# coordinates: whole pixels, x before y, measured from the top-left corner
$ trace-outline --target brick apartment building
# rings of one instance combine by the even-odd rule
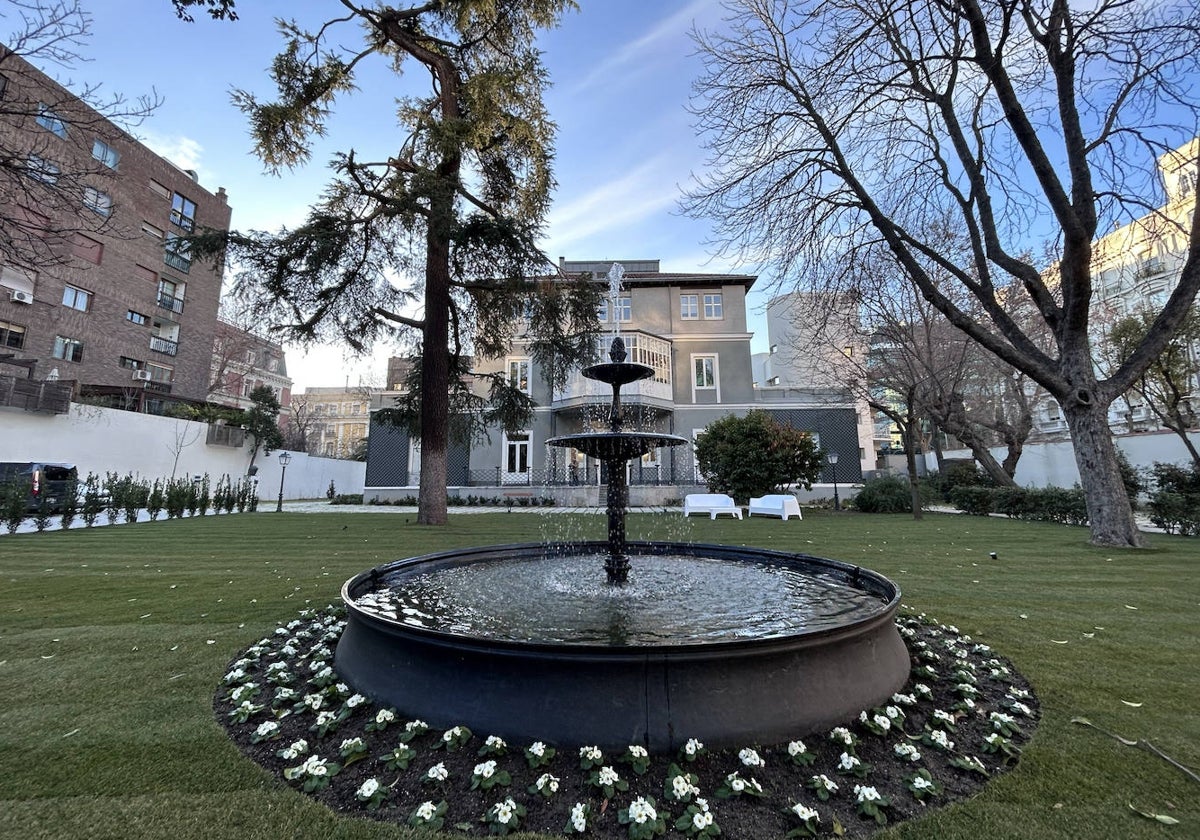
[[[0,173],[0,374],[13,374],[15,361],[31,378],[73,383],[75,397],[142,411],[161,412],[173,401],[204,401],[208,392],[222,268],[194,261],[179,238],[201,228],[229,229],[231,211],[223,188],[214,194],[200,185],[194,172],[182,170],[150,150],[24,60],[0,46],[0,153],[7,161]]]

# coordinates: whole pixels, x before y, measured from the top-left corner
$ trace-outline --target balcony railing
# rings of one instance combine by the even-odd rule
[[[152,380],[143,384],[145,389],[145,390],[163,394],[170,394],[172,390],[172,384],[169,382],[165,382]]]
[[[175,313],[180,313],[183,311],[184,303],[183,299],[175,297],[166,293],[160,292],[158,296],[158,306],[169,310]]]
[[[178,343],[158,336],[150,336],[150,349],[162,353],[172,356],[176,356],[178,349]]]
[[[648,399],[670,402],[674,399],[671,383],[671,341],[640,331],[621,332],[628,354],[627,361],[648,365],[656,371],[654,377],[625,385],[621,390],[622,401],[633,404]],[[571,403],[584,404],[611,400],[612,390],[610,385],[584,378],[580,372],[576,372],[568,380],[565,385],[554,393],[554,402],[557,408]],[[606,334],[598,337],[598,358],[606,363],[612,339],[611,335]]]

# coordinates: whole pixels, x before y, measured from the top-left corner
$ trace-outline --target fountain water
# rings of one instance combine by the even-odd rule
[[[511,740],[622,748],[633,743],[668,752],[694,736],[713,747],[782,741],[839,723],[889,698],[907,680],[910,659],[893,622],[900,590],[874,571],[829,559],[749,548],[626,540],[626,462],[659,447],[683,444],[683,437],[623,430],[620,387],[653,375],[653,368],[628,361],[620,335],[613,338],[610,361],[586,368],[583,375],[613,386],[609,431],[568,435],[548,441],[605,461],[608,476],[607,541],[556,545],[528,544],[459,550],[396,561],[360,574],[342,587],[349,618],[335,655],[335,668],[355,689],[435,725],[463,725]],[[589,578],[586,567],[602,558],[607,580],[599,585]]]

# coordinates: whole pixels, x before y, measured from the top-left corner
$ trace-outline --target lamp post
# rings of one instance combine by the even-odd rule
[[[281,466],[281,477],[276,512],[282,512],[284,481],[286,473],[286,469],[291,460],[291,454],[285,451],[280,453],[279,458],[279,462]]]
[[[834,500],[834,507],[835,511],[840,511],[840,503],[838,491],[837,474],[836,468],[839,456],[837,452],[830,452],[827,456],[827,460],[831,468],[831,474],[833,482]]]

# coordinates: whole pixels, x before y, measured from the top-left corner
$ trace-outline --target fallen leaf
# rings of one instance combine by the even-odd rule
[[[1139,815],[1158,822],[1165,825],[1178,825],[1180,821],[1168,815],[1159,814],[1152,812],[1144,812],[1135,807],[1131,803],[1127,803],[1130,809]]]
[[[1123,700],[1121,700],[1122,703],[1128,706],[1136,708],[1142,707],[1143,703],[1139,702],[1134,702]]]
[[[1127,605],[1124,605],[1126,609],[1133,610],[1138,610],[1139,608],[1137,607],[1126,604]]]
[[[1067,644],[1070,642],[1067,640],[1057,640],[1051,639],[1050,641],[1053,643],[1063,645]]]
[[[65,734],[61,737],[66,738],[71,737],[81,731],[79,728],[76,728]]]

